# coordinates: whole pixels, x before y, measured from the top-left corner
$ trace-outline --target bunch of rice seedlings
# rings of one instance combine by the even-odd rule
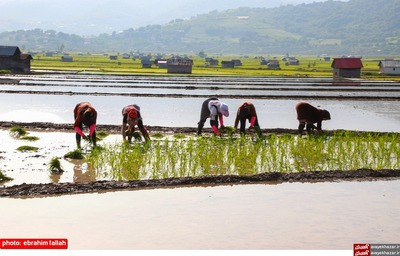
[[[54,157],[50,160],[49,165],[49,170],[54,174],[59,174],[64,172],[64,170],[62,169],[60,160],[56,157]]]
[[[24,152],[33,151],[35,152],[39,150],[39,148],[37,147],[25,145],[23,146],[21,146],[16,149],[19,151]]]
[[[36,141],[40,139],[36,136],[28,136],[27,135],[20,137],[21,140],[32,141]]]
[[[9,177],[2,173],[1,169],[0,171],[0,182],[3,182],[12,180],[13,179]]]
[[[172,136],[176,139],[183,139],[187,137],[183,134],[175,134]]]
[[[108,136],[110,135],[106,132],[104,131],[99,131],[97,132],[96,133],[96,137],[97,141],[101,141],[102,140]]]
[[[27,133],[25,129],[19,126],[13,126],[15,127],[11,127],[10,131],[10,135],[14,137],[20,137],[26,135]]]
[[[158,132],[153,134],[152,133],[151,137],[158,138],[162,138],[165,136],[161,133]]]
[[[71,151],[65,154],[64,157],[65,158],[71,159],[80,160],[85,158],[82,151],[80,149],[76,149],[76,150]]]

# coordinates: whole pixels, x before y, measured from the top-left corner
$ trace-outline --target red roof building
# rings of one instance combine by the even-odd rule
[[[336,78],[340,77],[343,78],[360,78],[361,76],[361,68],[363,68],[363,64],[362,63],[361,58],[334,58],[331,66],[333,69],[333,76]]]

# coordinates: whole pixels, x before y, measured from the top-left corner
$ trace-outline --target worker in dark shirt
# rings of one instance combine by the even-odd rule
[[[308,103],[304,102],[300,102],[296,104],[297,119],[299,122],[298,131],[301,135],[303,133],[305,126],[308,133],[315,129],[318,131],[322,131],[322,121],[331,119],[330,113],[326,110],[317,108]],[[316,122],[317,126],[314,125]]]
[[[245,134],[246,121],[248,120],[250,124],[249,129],[255,128],[255,129],[260,136],[261,132],[260,127],[259,125],[255,107],[251,102],[246,101],[239,106],[236,117],[234,125],[234,126],[236,130],[240,121],[240,132],[241,134]]]

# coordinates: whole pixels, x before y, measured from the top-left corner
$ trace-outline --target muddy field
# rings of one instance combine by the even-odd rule
[[[399,132],[400,116],[399,108],[400,88],[399,83],[387,81],[383,82],[360,80],[352,80],[337,82],[327,78],[312,79],[268,78],[252,78],[170,77],[114,76],[89,76],[48,74],[32,76],[6,76],[0,78],[2,106],[0,113],[0,128],[6,130],[16,125],[24,127],[30,132],[37,132],[41,134],[56,133],[59,138],[70,137],[64,148],[71,149],[73,142],[71,110],[77,101],[90,101],[96,106],[101,114],[97,129],[118,136],[120,129],[119,123],[121,118],[118,114],[124,104],[135,102],[142,106],[145,125],[152,134],[158,132],[168,135],[180,133],[195,136],[200,103],[210,95],[218,96],[229,104],[234,117],[235,106],[245,99],[255,102],[264,134],[281,134],[285,133],[296,134],[297,124],[293,107],[298,100],[311,101],[330,110],[333,117],[331,121],[323,123],[327,133],[343,129],[346,130],[388,132]],[[34,183],[26,182],[10,186],[4,185],[0,189],[1,197],[83,193],[96,192],[107,190],[136,189],[161,187],[218,185],[225,184],[304,182],[350,180],[393,179],[399,177],[399,170],[360,170],[346,171],[338,170],[329,172],[310,172],[286,174],[269,172],[252,176],[226,176],[156,180],[126,181],[102,181],[90,179],[79,182],[46,182]],[[41,159],[45,156],[39,155],[29,157]],[[205,128],[205,134],[211,133],[210,128]],[[28,165],[23,168],[43,168]],[[3,163],[6,156],[2,153]]]
[[[17,197],[70,194],[93,193],[98,192],[128,190],[181,187],[194,186],[214,186],[232,184],[247,184],[272,183],[276,184],[288,182],[325,182],[385,180],[398,179],[400,176],[400,170],[381,170],[377,171],[364,169],[360,170],[342,171],[344,170],[321,171],[292,173],[266,172],[250,176],[226,175],[201,177],[189,178],[191,177],[153,180],[124,181],[102,180],[93,180],[89,182],[62,182],[30,184],[25,182],[17,185],[0,187],[0,197]],[[73,139],[72,124],[35,123],[0,122],[1,129],[8,129],[14,126],[20,126],[32,132],[47,133],[58,133],[62,136],[68,135]],[[149,126],[146,128],[150,130],[154,133],[157,132],[165,134],[182,134],[194,136],[196,132],[196,128],[186,127],[153,127]],[[297,130],[293,129],[263,129],[263,134],[297,134]],[[99,125],[98,129],[114,135],[118,135],[120,127],[112,125]],[[205,132],[211,134],[211,130],[206,127]],[[324,131],[329,134],[334,131]],[[36,158],[41,158],[37,154]]]

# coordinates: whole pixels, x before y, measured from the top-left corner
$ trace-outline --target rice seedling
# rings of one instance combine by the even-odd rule
[[[23,128],[19,126],[15,126],[10,128],[10,135],[13,137],[20,137],[26,135],[27,133],[26,129]]]
[[[231,126],[225,126],[223,130],[223,132],[224,132],[229,135],[230,135],[230,136],[234,134],[236,130],[235,127]]]
[[[97,141],[101,141],[102,140],[108,136],[110,135],[106,132],[104,131],[99,131],[97,132],[96,133],[96,137]]]
[[[19,138],[22,140],[31,141],[35,141],[39,140],[39,137],[35,136],[28,136],[26,135]]]
[[[186,135],[182,134],[175,134],[172,136],[176,139],[182,139],[186,138]]]
[[[62,168],[60,160],[56,157],[54,157],[50,160],[49,165],[49,169],[51,173],[55,174],[59,174],[64,172],[64,170]]]
[[[400,169],[400,138],[399,134],[375,135],[340,132],[331,136],[323,135],[309,135],[303,136],[270,134],[264,137],[247,137],[243,136],[233,137],[199,137],[195,136],[183,139],[173,137],[153,141],[146,143],[107,145],[101,150],[90,154],[89,161],[103,177],[107,174],[110,178],[122,180],[127,179],[160,178],[235,174],[240,175],[250,175],[265,172],[293,172],[339,170],[353,170],[364,168],[377,170],[386,168],[395,169]]]
[[[159,132],[152,134],[151,137],[156,138],[162,138],[165,136],[161,133],[157,133]]]
[[[83,154],[82,150],[78,149],[71,151],[65,154],[64,157],[64,158],[73,159],[83,159],[85,158]]]
[[[0,170],[0,182],[3,182],[12,180],[12,178],[7,176]]]
[[[24,152],[33,151],[35,152],[39,150],[39,148],[37,147],[25,145],[23,146],[21,146],[16,149],[19,151]]]

